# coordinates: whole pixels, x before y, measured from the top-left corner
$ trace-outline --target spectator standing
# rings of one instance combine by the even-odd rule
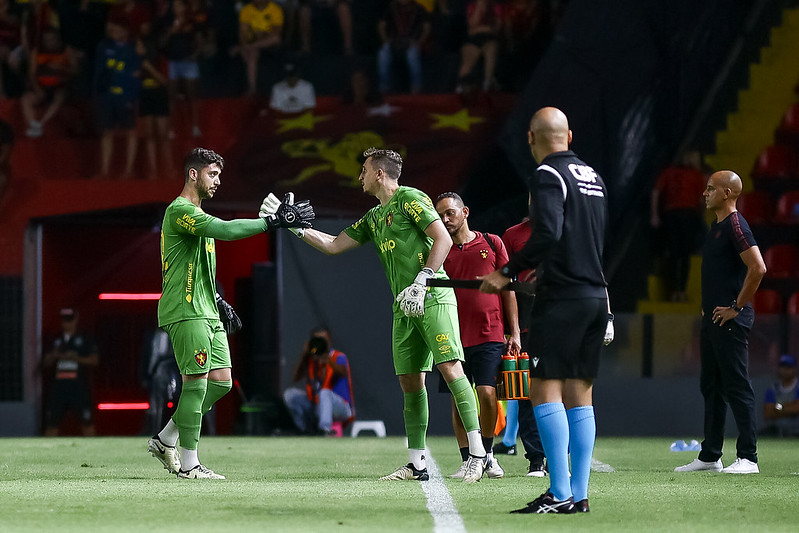
[[[667,168],[660,174],[651,195],[651,224],[653,228],[661,230],[666,252],[663,258],[666,269],[666,280],[672,302],[687,302],[686,286],[690,269],[691,255],[698,249],[705,232],[705,225],[702,208],[702,195],[708,177],[701,171],[701,154],[695,150],[687,150],[683,155],[681,163]]]
[[[797,362],[795,357],[789,354],[785,354],[780,357],[777,371],[778,379],[766,391],[763,413],[766,424],[765,433],[781,436],[799,436],[799,379],[797,375]]]
[[[258,61],[262,51],[268,51],[275,52],[282,45],[282,31],[284,23],[284,14],[282,8],[275,2],[268,0],[252,0],[252,2],[244,6],[239,14],[240,27],[239,32],[240,46],[232,51],[241,53],[246,66],[248,87],[248,94],[253,95],[257,94]]]
[[[156,39],[149,34],[145,34],[136,42],[137,52],[141,56],[142,74],[142,83],[139,107],[139,115],[141,119],[142,135],[144,141],[148,166],[149,179],[154,179],[173,170],[172,152],[169,137],[170,102],[169,89],[169,80],[159,67],[162,63],[162,56],[158,49]],[[158,164],[159,158],[162,164]]]
[[[124,21],[110,20],[107,25],[107,38],[100,42],[95,57],[94,80],[96,94],[95,98],[99,127],[102,132],[100,177],[109,177],[114,141],[114,135],[117,130],[124,132],[127,143],[127,151],[123,177],[131,177],[133,173],[137,144],[136,120],[141,81],[140,59],[133,44],[129,41],[127,28]]]
[[[495,457],[492,449],[498,411],[496,385],[502,355],[506,352],[518,357],[520,346],[520,338],[516,301],[513,294],[507,291],[498,294],[488,294],[468,289],[455,289],[462,345],[464,349],[464,372],[469,380],[475,387],[479,405],[479,416],[482,439],[487,455],[486,475],[490,478],[500,478],[504,476],[504,471]],[[498,236],[471,230],[468,223],[469,209],[457,193],[445,192],[436,199],[435,207],[454,242],[444,263],[444,270],[455,279],[472,279],[491,272],[507,262],[508,256],[503,243]],[[452,421],[463,462],[457,472],[449,477],[462,478],[467,468],[469,451],[467,437],[453,398]],[[439,387],[439,392],[447,392],[448,388],[442,376]],[[507,323],[510,334],[507,343],[503,334]]]
[[[343,52],[348,55],[353,53],[352,41],[353,37],[353,20],[351,6],[353,0],[300,0],[299,19],[299,24],[301,43],[301,52],[307,54],[311,52],[312,23],[312,18],[313,12],[318,10],[329,11],[334,11],[340,30]]]
[[[312,329],[310,338],[306,343],[293,377],[295,383],[305,379],[305,390],[294,387],[287,389],[284,393],[284,401],[297,429],[304,434],[313,434],[317,431],[328,436],[334,435],[331,423],[351,421],[354,414],[351,374],[346,354],[331,347],[330,334],[326,328]]]
[[[309,82],[300,78],[296,65],[292,63],[284,65],[285,79],[277,83],[272,87],[269,107],[277,112],[292,114],[316,108],[316,99],[313,85]]]
[[[702,254],[702,320],[700,334],[700,387],[704,400],[704,438],[698,458],[688,464],[675,468],[676,472],[715,471],[737,474],[759,473],[754,394],[748,372],[748,336],[754,320],[754,312],[750,303],[766,271],[764,261],[747,222],[736,209],[736,202],[742,191],[742,181],[736,173],[727,170],[714,173],[708,181],[704,194],[707,209],[715,214]],[[737,459],[724,469],[721,460],[728,404],[732,412],[739,434],[736,445]]]
[[[431,30],[431,25],[427,11],[421,6],[412,0],[392,0],[378,23],[378,30],[382,43],[381,47],[378,53],[378,66],[379,88],[382,93],[388,93],[392,88],[392,72],[394,56],[404,55],[408,67],[411,93],[421,93],[423,84],[421,54],[422,47],[429,37]]]
[[[482,90],[487,91],[498,87],[494,75],[499,49],[499,40],[502,29],[503,15],[502,6],[492,0],[478,0],[467,5],[467,39],[461,49],[461,63],[458,75],[459,84],[472,73],[479,59],[483,58],[483,79]]]
[[[179,95],[183,96],[188,107],[192,136],[197,138],[202,135],[199,125],[199,113],[197,105],[197,84],[200,75],[198,59],[200,49],[202,45],[201,38],[201,25],[198,21],[198,17],[202,19],[202,13],[196,14],[190,9],[187,0],[174,0],[172,7],[171,21],[165,30],[166,46],[166,53],[169,64],[169,83],[171,106],[173,112],[178,110],[177,102]]]
[[[90,384],[88,371],[98,365],[99,361],[98,349],[93,339],[78,329],[79,318],[77,310],[70,308],[64,308],[60,310],[61,324],[61,334],[56,338],[50,351],[45,354],[43,361],[43,367],[52,377],[45,405],[45,436],[57,436],[64,414],[69,410],[74,410],[80,418],[83,436],[94,436],[96,432],[93,422]]]

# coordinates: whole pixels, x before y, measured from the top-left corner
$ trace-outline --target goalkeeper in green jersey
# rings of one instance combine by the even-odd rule
[[[428,419],[428,402],[424,376],[435,364],[448,384],[467,433],[470,453],[464,482],[475,482],[481,478],[486,468],[486,453],[481,439],[475,396],[462,368],[463,355],[454,290],[447,288],[427,288],[427,278],[446,277],[442,265],[452,245],[452,240],[428,196],[418,189],[398,185],[402,164],[402,157],[394,151],[370,148],[363,153],[365,159],[359,179],[365,193],[376,197],[380,203],[371,209],[358,221],[335,236],[313,229],[292,229],[306,243],[327,254],[339,254],[371,241],[375,245],[395,299],[393,306],[393,363],[404,395],[404,416],[410,462],[380,480],[428,480],[424,454]],[[267,210],[261,214],[270,215],[271,211]]]
[[[196,147],[185,157],[184,168],[185,183],[182,192],[166,209],[161,234],[162,292],[158,307],[158,323],[169,335],[183,382],[181,394],[174,414],[163,430],[149,440],[147,450],[169,470],[180,478],[193,479],[204,478],[225,479],[199,463],[197,452],[202,416],[232,388],[231,361],[227,335],[241,325],[231,306],[219,297],[215,289],[216,267],[215,240],[238,240],[280,227],[309,228],[315,212],[307,201],[293,203],[293,195],[287,195],[287,201],[281,202],[271,194],[265,199],[262,208],[271,211],[270,216],[225,221],[205,213],[201,207],[202,200],[212,198],[220,185],[220,177],[224,163],[223,157],[211,150]]]

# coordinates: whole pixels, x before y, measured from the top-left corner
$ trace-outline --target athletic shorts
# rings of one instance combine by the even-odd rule
[[[98,125],[101,130],[106,131],[115,129],[130,130],[134,129],[136,125],[137,105],[135,101],[108,95],[103,95],[96,100]]]
[[[470,383],[476,386],[487,386],[496,387],[497,376],[501,362],[501,358],[505,349],[505,344],[501,342],[488,342],[464,348],[464,372]],[[439,392],[450,392],[449,388],[443,376],[439,374]]]
[[[427,305],[424,315],[420,317],[395,316],[393,323],[393,358],[396,375],[431,371],[433,364],[437,365],[444,362],[456,360],[463,361],[463,350],[460,339],[460,332],[456,305],[446,304]]]
[[[197,61],[169,61],[168,65],[169,73],[169,80],[176,80],[183,79],[190,80],[197,80],[199,77],[199,67]]]
[[[66,411],[76,412],[85,426],[92,423],[92,408],[90,397],[89,385],[83,379],[55,379],[49,392],[45,410],[45,422],[47,427],[54,427],[59,425]]]
[[[582,299],[554,300],[536,299],[530,320],[529,337],[530,377],[542,379],[591,379],[596,377],[598,373],[600,351],[602,347],[608,319],[607,308],[607,300],[603,298],[586,298]]]
[[[204,374],[212,370],[223,368],[231,368],[231,359],[227,336],[220,320],[216,319],[197,319],[193,320],[186,320],[163,326],[169,337],[173,347],[177,364],[182,375],[189,375]]]

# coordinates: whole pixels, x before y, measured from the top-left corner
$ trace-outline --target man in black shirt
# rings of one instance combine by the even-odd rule
[[[719,171],[712,175],[703,194],[707,209],[715,212],[716,218],[712,223],[704,246],[701,275],[702,283],[702,323],[700,333],[701,368],[700,375],[700,387],[704,400],[704,438],[698,458],[686,465],[675,468],[676,472],[703,471],[718,471],[742,474],[759,473],[756,449],[756,428],[754,395],[748,372],[748,335],[754,319],[754,313],[750,303],[766,271],[766,267],[748,224],[736,209],[736,201],[742,190],[741,178],[733,171]],[[731,408],[739,433],[737,444],[737,459],[723,470],[721,461],[727,405]]]
[[[568,148],[573,138],[565,114],[556,108],[548,107],[537,111],[531,121],[528,141],[534,158],[541,164],[529,181],[532,234],[526,244],[500,269],[483,277],[482,291],[491,292],[500,290],[525,269],[536,268],[538,284],[530,320],[529,337],[536,340],[536,347],[530,355],[530,397],[546,457],[551,481],[549,490],[525,507],[512,512],[527,513],[571,513],[588,511],[588,483],[596,430],[592,400],[593,379],[597,376],[601,346],[613,340],[612,324],[602,266],[607,216],[606,188],[601,177]],[[571,477],[568,469],[571,455]]]

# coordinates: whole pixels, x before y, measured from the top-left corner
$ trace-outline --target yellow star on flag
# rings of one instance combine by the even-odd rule
[[[328,115],[324,116],[314,116],[313,112],[309,111],[295,117],[283,119],[278,119],[279,126],[276,132],[280,133],[294,129],[313,130],[317,122],[328,120],[332,117]]]
[[[486,121],[481,117],[470,116],[467,109],[463,109],[451,115],[443,114],[431,113],[431,115],[437,122],[432,125],[430,129],[439,129],[449,127],[459,129],[465,132],[469,132],[472,124]]]

